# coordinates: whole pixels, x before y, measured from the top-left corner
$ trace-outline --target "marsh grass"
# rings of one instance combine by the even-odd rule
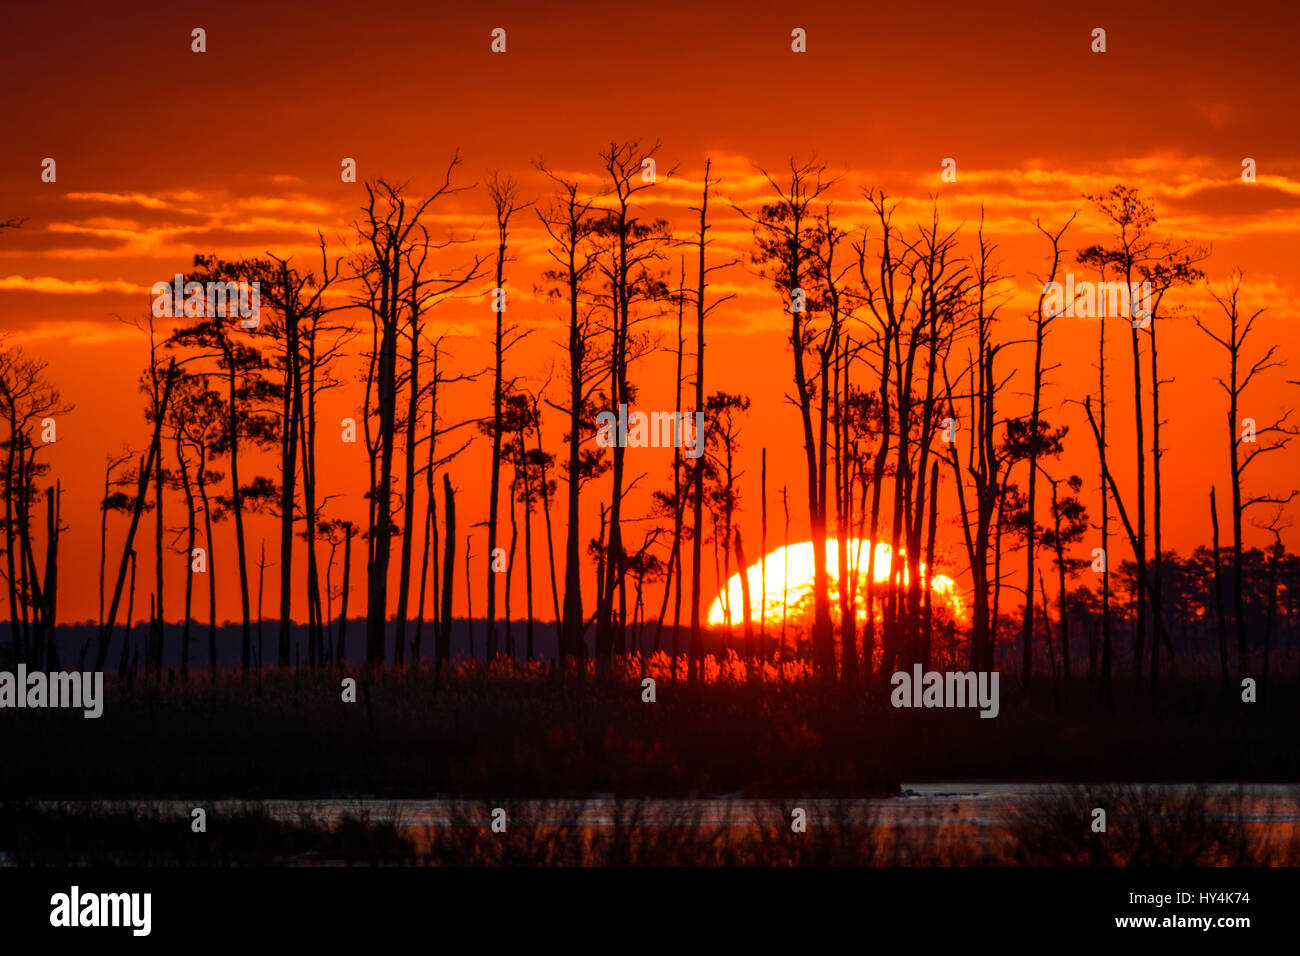
[[[893,709],[886,688],[752,677],[695,685],[668,679],[658,684],[656,703],[644,703],[638,671],[563,679],[539,666],[507,675],[470,664],[436,679],[428,667],[374,673],[269,671],[243,681],[231,674],[180,681],[108,681],[104,717],[87,721],[77,711],[5,710],[0,733],[7,771],[0,777],[0,798],[120,797],[138,799],[184,793],[259,799],[337,794],[499,796],[547,800],[606,792],[654,798],[725,792],[777,798],[811,792],[829,795],[887,795],[906,779],[1153,781],[1186,779],[1263,781],[1300,779],[1300,752],[1293,733],[1300,696],[1294,683],[1275,682],[1267,703],[1248,705],[1208,690],[1205,680],[1170,679],[1161,708],[1121,687],[1113,711],[1090,697],[1081,683],[1067,703],[1044,686],[1027,696],[1011,677],[1002,682],[1000,715],[989,721],[972,710]],[[349,676],[358,680],[358,702],[343,703],[340,683]]]
[[[1175,867],[1300,865],[1300,842],[1294,802],[1282,808],[1249,791],[1211,790],[1205,786],[1076,785],[1056,787],[1010,806],[1001,816],[980,821],[945,813],[941,806],[849,798],[801,800],[650,800],[620,796],[591,800],[457,799],[446,801],[438,823],[406,821],[396,804],[377,817],[361,806],[330,814],[311,804],[292,809],[256,803],[231,804],[209,814],[209,833],[193,834],[188,817],[160,803],[0,803],[0,858],[15,865],[384,865],[454,867],[619,867],[660,866],[829,867],[1096,866]],[[1092,810],[1107,808],[1107,832],[1091,831]],[[807,830],[795,833],[791,825],[796,807],[807,812]],[[504,832],[491,826],[496,810],[504,810]]]
[[[369,864],[410,860],[415,847],[396,824],[371,820],[367,813],[345,813],[329,826],[315,821],[308,812],[288,820],[272,814],[264,805],[250,802],[227,808],[219,816],[209,810],[207,832],[194,833],[190,817],[158,803],[0,802],[0,851],[5,861],[17,865],[82,866],[207,866],[268,865],[301,862]]]
[[[1266,825],[1260,820],[1275,808],[1243,787],[1233,792],[1211,789],[1202,784],[1176,786],[1118,785],[1061,787],[1039,802],[1015,806],[1005,830],[1004,851],[1007,863],[1021,865],[1173,867],[1296,865],[1300,860],[1300,832],[1294,822]],[[1106,811],[1106,830],[1098,833],[1092,827],[1094,809]]]

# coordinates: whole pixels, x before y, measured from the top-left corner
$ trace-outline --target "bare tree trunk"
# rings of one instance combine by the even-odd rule
[[[456,526],[455,501],[454,493],[449,476],[444,473],[443,478],[445,524],[445,552],[443,562],[443,580],[441,598],[441,609],[439,619],[439,630],[436,643],[436,674],[440,674],[442,666],[450,659],[450,644],[451,640]]]
[[[1108,706],[1113,708],[1113,659],[1109,547],[1110,495],[1105,476],[1108,472],[1106,457],[1107,452],[1106,423],[1105,322],[1099,320],[1098,359],[1099,387],[1099,408],[1098,459],[1100,471],[1101,516],[1102,584],[1102,676],[1103,696]]]
[[[210,677],[215,681],[217,664],[216,637],[216,592],[214,548],[211,505],[207,491],[206,476],[206,454],[202,453],[199,458],[197,484],[204,513],[205,541],[207,552],[208,614],[208,640]]]
[[[752,609],[748,570],[742,541],[741,530],[738,525],[734,530],[735,549],[741,582],[744,643],[745,656],[752,666],[756,658],[756,652],[752,616]]]
[[[17,554],[15,529],[16,529],[15,505],[17,501],[18,489],[15,479],[18,450],[21,446],[18,427],[11,407],[10,426],[10,436],[7,452],[5,500],[5,527],[8,597],[9,595],[11,636],[13,647],[13,660],[17,662],[24,659],[24,645],[20,623],[20,601],[19,578],[15,563]],[[100,642],[99,655],[101,662],[97,668],[102,670],[102,660],[106,653],[106,639],[104,635],[103,616],[101,610]],[[106,489],[109,482],[106,475]]]
[[[163,542],[164,524],[163,465],[162,466],[163,450],[160,434],[157,452],[153,457],[154,471],[153,476],[155,496],[155,586],[157,590],[157,603],[156,612],[151,621],[150,642],[152,646],[152,663],[154,675],[158,677],[161,673],[164,638],[164,546]],[[157,403],[158,382],[155,375],[153,383],[156,416],[162,420],[166,419],[169,406]]]
[[[512,628],[511,605],[512,583],[518,540],[518,526],[516,506],[516,491],[518,480],[518,470],[516,466],[513,470],[511,483],[508,489],[508,504],[510,524],[510,543],[505,574],[504,600],[505,622],[506,656],[513,659],[515,651]]]
[[[185,497],[187,514],[186,576],[183,623],[182,627],[181,672],[182,680],[187,680],[189,671],[194,573],[193,566],[197,529],[195,497],[179,437],[177,441],[176,457]]]
[[[1161,383],[1158,373],[1158,353],[1155,320],[1153,316],[1150,321],[1151,351],[1150,356],[1152,411],[1152,518],[1153,550],[1150,573],[1152,597],[1151,613],[1156,624],[1156,635],[1165,634],[1162,590],[1161,477],[1160,416],[1159,393]],[[1151,691],[1153,704],[1158,701],[1160,672],[1160,640],[1153,636],[1151,652]]]
[[[675,573],[680,574],[680,549],[683,526],[684,508],[681,485],[681,453],[680,444],[675,442],[673,454],[673,537],[670,547],[663,589],[663,596],[657,624],[653,651],[659,652],[662,644],[662,633]],[[678,293],[678,308],[675,389],[675,411],[681,412],[684,342],[683,329],[685,302],[685,262],[684,257],[681,261],[681,277]],[[672,654],[674,675],[675,675],[676,653]],[[676,646],[676,635],[674,635],[674,649]],[[680,585],[677,589],[680,594]]]
[[[558,656],[562,665],[569,655],[577,659],[580,673],[585,654],[584,623],[581,592],[580,535],[581,447],[583,392],[582,359],[583,349],[579,327],[576,282],[575,278],[571,283],[569,342],[570,380],[570,412],[568,450],[568,474],[566,522],[564,607]]]
[[[352,549],[353,527],[349,522],[345,527],[344,561],[339,630],[336,648],[336,666],[341,667],[345,659],[346,649],[346,636],[348,620],[348,608],[350,588],[351,556]]]
[[[471,552],[471,542],[472,536],[467,534],[465,556],[465,571],[467,606],[467,615],[469,654],[471,661],[476,660],[476,656],[474,640],[474,620],[472,612],[471,560],[473,556]]]
[[[46,489],[47,507],[47,544],[43,587],[44,609],[42,615],[46,645],[46,668],[50,673],[59,670],[59,656],[56,641],[56,623],[58,568],[58,545],[60,534],[61,486],[57,481],[54,486]],[[1271,613],[1272,591],[1270,587],[1270,611],[1269,620],[1271,625]],[[1267,663],[1267,641],[1265,659]]]
[[[1035,352],[1029,437],[1026,538],[1026,571],[1025,602],[1022,632],[1022,681],[1028,690],[1032,680],[1034,579],[1037,538],[1036,507],[1036,485],[1039,455],[1042,451],[1040,433],[1040,415],[1044,370],[1043,361],[1044,343],[1048,328],[1057,315],[1045,315],[1047,292],[1046,286],[1040,294],[1035,315]],[[1038,228],[1052,243],[1052,255],[1048,283],[1055,283],[1061,256],[1060,241],[1073,219],[1073,215],[1058,232],[1052,233],[1039,224]],[[1134,331],[1134,345],[1136,357],[1136,331]],[[1139,393],[1139,430],[1140,434],[1140,397]]]
[[[390,302],[381,306],[380,318],[384,326],[376,372],[377,402],[379,417],[379,469],[373,501],[374,523],[369,537],[373,558],[368,568],[366,650],[366,668],[381,667],[385,660],[389,558],[391,553],[392,515],[391,503],[395,429],[397,325],[395,297],[397,292],[396,264],[387,278]]]
[[[282,261],[279,272],[283,298],[282,307],[285,336],[284,351],[285,368],[283,384],[281,442],[280,535],[280,587],[277,665],[282,668],[290,666],[292,615],[292,576],[298,444],[302,414],[302,394],[298,323],[300,319],[287,264]]]
[[[420,665],[422,645],[422,636],[425,620],[425,606],[430,558],[431,536],[436,525],[436,505],[432,490],[432,467],[426,473],[426,506],[422,527],[421,565],[417,615],[413,653],[413,663],[418,670]],[[437,603],[436,583],[435,579],[434,603]],[[435,558],[434,574],[436,579],[437,571]],[[436,610],[433,619],[437,620]],[[436,548],[436,542],[431,546]]]
[[[119,677],[127,674],[130,652],[130,641],[133,622],[133,615],[135,587],[136,553],[132,550],[127,553],[126,557],[130,570],[130,588],[128,596],[125,630],[119,664]]]
[[[1219,655],[1221,667],[1221,680],[1223,692],[1227,695],[1229,688],[1228,655],[1228,643],[1223,592],[1221,577],[1221,556],[1219,522],[1215,497],[1215,487],[1210,488],[1210,510],[1213,536],[1212,540],[1214,569],[1213,575],[1216,603],[1216,612],[1219,640]]]
[[[1137,596],[1135,616],[1135,650],[1133,667],[1135,684],[1140,688],[1142,681],[1142,662],[1145,638],[1147,606],[1146,584],[1148,580],[1146,556],[1146,498],[1144,418],[1142,403],[1140,348],[1137,327],[1130,322],[1133,359],[1133,371],[1135,410],[1137,515],[1136,519],[1135,558],[1137,566]]]
[[[688,648],[688,683],[694,683],[702,677],[703,642],[701,624],[701,607],[702,542],[704,534],[703,503],[704,482],[703,453],[694,462],[692,497],[692,575],[690,605],[691,610],[690,633]],[[698,281],[695,298],[696,314],[696,357],[694,410],[698,413],[705,409],[705,322],[707,315],[705,300],[705,288],[707,277],[705,258],[705,240],[710,162],[706,160],[704,182],[700,212],[700,229],[698,241]],[[696,442],[701,451],[705,446],[705,436],[696,434]]]
[[[782,500],[784,516],[783,574],[782,613],[779,651],[780,671],[783,676],[787,652],[786,638],[788,617],[789,553],[790,540],[789,526],[788,486],[783,486],[782,493]]]
[[[1057,498],[1056,485],[1053,484],[1053,508],[1055,530],[1054,541],[1056,561],[1058,573],[1058,612],[1065,700],[1069,701],[1072,678],[1069,637],[1069,622],[1067,610],[1066,565],[1065,543],[1062,538],[1061,515]],[[1090,650],[1090,680],[1092,669],[1092,655]],[[1044,610],[1046,614],[1046,599],[1044,599]]]
[[[543,452],[540,405],[539,401],[535,401],[533,409],[537,456],[539,463],[540,485],[546,536],[550,586],[552,595],[554,620],[558,635],[561,625],[562,617],[557,580],[553,532],[552,527],[550,489],[547,469],[554,460]]]
[[[142,464],[137,484],[137,492],[113,596],[106,619],[100,633],[100,644],[97,656],[96,670],[102,670],[108,653],[108,643],[114,626],[127,573],[128,556],[133,555],[133,541],[143,509],[148,485],[148,479],[155,459],[160,453],[163,416],[157,416],[148,454]],[[163,396],[160,404],[165,408],[169,402],[172,385],[175,379],[175,358],[167,365]],[[234,451],[232,446],[232,464],[233,468]]]
[[[317,659],[323,663],[333,662],[333,654],[325,648],[326,623],[322,606],[317,546],[316,443],[317,427],[316,406],[317,384],[317,329],[313,324],[308,341],[308,356],[307,379],[305,386],[305,405],[300,416],[303,479],[302,477],[305,528],[304,532],[307,560],[307,599],[311,637],[317,649]]]
[[[523,474],[524,496],[523,504],[524,518],[524,545],[526,597],[526,660],[530,662],[534,659],[534,611],[533,558],[531,516],[533,508],[531,483],[525,452],[526,428],[521,430],[519,437],[520,459],[524,469]]]
[[[1232,554],[1233,576],[1234,618],[1237,641],[1239,679],[1248,674],[1248,659],[1245,624],[1242,501],[1242,466],[1239,459],[1237,425],[1239,420],[1238,397],[1239,390],[1236,379],[1236,358],[1234,354],[1228,426],[1230,473],[1232,501]]]
[[[926,545],[926,565],[923,583],[924,592],[923,625],[921,632],[921,647],[920,660],[924,668],[929,669],[932,658],[933,613],[932,609],[935,550],[938,511],[939,461],[932,462],[929,495],[929,515]]]
[[[872,483],[872,500],[870,512],[869,551],[865,594],[866,616],[862,653],[862,671],[869,683],[873,675],[876,644],[876,565],[883,481],[889,453],[888,374],[889,363],[886,356],[881,358],[883,366],[881,391],[882,405],[882,422],[880,446],[874,459]],[[787,515],[787,538],[788,534],[788,519]]]
[[[404,649],[410,587],[412,547],[415,536],[414,530],[416,489],[415,482],[415,459],[417,443],[417,427],[419,416],[420,384],[419,371],[420,360],[419,285],[413,281],[410,292],[409,317],[410,342],[407,417],[405,430],[403,519],[398,592],[395,627],[395,666],[400,669],[404,664]],[[429,435],[431,446],[435,436]]]
[[[263,538],[260,545],[258,575],[257,604],[257,635],[258,639],[257,652],[257,670],[260,676],[264,663],[263,601],[264,575],[266,567],[265,552],[265,538]]]
[[[242,490],[239,483],[238,463],[239,453],[239,412],[236,387],[238,369],[233,357],[227,353],[228,373],[228,425],[231,471],[231,505],[235,523],[238,567],[240,579],[242,622],[241,676],[247,677],[250,668],[251,646],[251,612],[244,524]]]
[[[761,453],[761,511],[760,608],[759,657],[766,660],[766,627],[767,605],[766,569],[767,549],[767,450],[764,446]]]
[[[494,307],[495,317],[493,397],[491,434],[492,450],[490,477],[487,558],[487,625],[486,659],[489,664],[497,656],[499,649],[495,619],[496,605],[495,553],[497,549],[501,460],[503,432],[503,404],[508,385],[504,378],[504,359],[508,346],[506,339],[510,331],[504,324],[506,304],[504,267],[507,260],[507,246],[510,219],[516,208],[514,181],[500,179],[495,173],[488,187],[495,207],[498,242],[496,259]],[[513,500],[511,512],[513,522]]]
[[[839,599],[841,660],[844,680],[855,681],[857,674],[856,597],[850,565],[849,551],[852,534],[852,483],[850,475],[847,404],[850,390],[848,343],[837,354],[833,391],[836,412],[834,435],[837,568],[837,587]]]
[[[112,473],[118,465],[128,460],[129,454],[118,459],[112,459],[106,464],[103,498],[101,503],[99,579],[98,592],[99,605],[98,624],[102,629],[104,618],[104,592],[106,569],[107,521],[109,509],[107,505],[111,490],[111,479]],[[13,496],[10,478],[12,471],[12,451],[15,444],[11,438],[9,469],[6,474],[6,553],[12,555],[12,506]],[[16,638],[16,622],[17,618],[15,597],[13,568],[11,558],[8,580],[10,594],[11,616],[11,637]]]

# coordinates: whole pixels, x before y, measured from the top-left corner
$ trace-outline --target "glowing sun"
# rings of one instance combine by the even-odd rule
[[[773,550],[766,558],[766,589],[763,588],[764,562],[759,561],[747,569],[751,603],[750,618],[757,625],[764,614],[769,625],[781,620],[783,607],[789,619],[797,620],[803,615],[811,613],[815,571],[813,542],[802,542]],[[718,594],[708,611],[709,625],[724,625],[730,608],[732,622],[741,623],[743,596],[740,572],[729,579],[726,591]],[[849,567],[858,574],[858,593],[857,612],[860,620],[865,620],[866,612],[864,601],[870,543],[864,539],[850,539],[848,546]],[[935,604],[949,607],[956,618],[964,618],[964,606],[954,580],[947,575],[935,574],[931,582]],[[838,545],[836,539],[827,539],[825,567],[828,571],[833,607],[837,602],[839,574]],[[886,543],[875,545],[874,579],[878,584],[888,581],[891,549]],[[906,568],[902,574],[906,583]]]

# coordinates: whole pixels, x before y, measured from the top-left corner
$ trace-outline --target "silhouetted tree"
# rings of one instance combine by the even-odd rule
[[[1255,323],[1265,309],[1258,309],[1248,314],[1239,302],[1244,276],[1238,271],[1228,282],[1223,292],[1210,291],[1227,321],[1226,330],[1217,332],[1197,318],[1197,327],[1225,351],[1228,362],[1227,375],[1214,377],[1229,402],[1226,412],[1229,471],[1232,494],[1234,616],[1237,640],[1239,678],[1248,674],[1244,588],[1242,520],[1247,511],[1262,504],[1281,506],[1290,502],[1299,492],[1293,489],[1283,497],[1265,493],[1244,497],[1243,478],[1246,471],[1260,456],[1285,449],[1298,430],[1289,424],[1290,409],[1271,424],[1259,427],[1252,417],[1239,419],[1242,397],[1258,374],[1286,365],[1276,356],[1281,343],[1272,343],[1253,361],[1245,355],[1244,350]],[[1254,444],[1254,448],[1246,450],[1244,444]]]
[[[793,357],[794,394],[789,398],[799,410],[805,453],[810,524],[815,558],[813,648],[818,670],[833,678],[835,670],[834,643],[829,600],[829,577],[826,562],[827,526],[823,479],[829,406],[825,399],[814,409],[818,378],[825,379],[840,331],[835,321],[818,329],[813,322],[824,306],[817,298],[818,245],[825,240],[826,231],[816,217],[815,206],[834,182],[825,178],[826,165],[815,160],[804,162],[790,161],[788,181],[777,182],[769,173],[763,173],[775,197],[752,215],[742,212],[753,224],[755,249],[752,257],[761,274],[781,293],[790,323],[790,341]],[[814,353],[814,367],[809,367],[809,352]],[[814,411],[818,417],[815,430]]]
[[[33,643],[47,648],[54,640],[55,594],[47,593],[36,565],[33,543],[32,512],[40,497],[37,482],[48,470],[48,465],[37,460],[38,453],[46,446],[51,428],[57,427],[57,417],[71,411],[47,376],[47,362],[27,357],[23,350],[0,337],[0,416],[7,429],[2,445],[5,498],[4,522],[6,563],[5,572],[8,590],[13,661],[28,660],[39,667],[46,662]],[[58,523],[56,517],[47,541],[47,549],[57,548]],[[46,586],[53,587],[56,579],[47,573]]]
[[[595,310],[586,295],[585,283],[597,264],[592,244],[595,197],[582,197],[578,182],[559,177],[539,162],[538,166],[558,188],[561,196],[546,209],[535,213],[553,243],[546,252],[557,267],[546,272],[545,279],[554,284],[549,296],[565,301],[568,312],[566,349],[567,359],[567,406],[548,401],[550,406],[569,417],[565,471],[567,475],[566,508],[565,578],[558,656],[562,664],[569,655],[581,662],[585,658],[584,621],[581,587],[580,520],[579,507],[581,487],[601,470],[601,450],[582,447],[595,433],[592,399],[607,375],[593,314]]]
[[[657,183],[659,174],[646,176],[645,159],[655,163],[658,144],[647,147],[638,141],[613,142],[600,154],[608,197],[601,214],[594,222],[593,233],[600,248],[595,262],[602,278],[597,299],[609,317],[610,408],[616,415],[620,406],[630,406],[635,395],[630,375],[631,364],[653,349],[652,340],[636,328],[648,319],[644,305],[666,298],[667,288],[657,269],[657,261],[671,236],[665,219],[645,220],[638,214],[636,196]],[[596,620],[596,655],[598,667],[607,668],[613,654],[626,648],[627,609],[622,514],[626,485],[625,465],[626,449],[620,440],[611,444],[611,495],[608,519],[607,566],[603,587],[598,594]],[[616,591],[619,607],[615,613]]]
[[[493,295],[493,308],[495,316],[495,333],[493,339],[493,408],[490,426],[487,430],[492,442],[489,495],[487,583],[487,640],[486,655],[489,662],[498,654],[498,638],[495,624],[496,586],[495,553],[497,549],[497,538],[502,456],[504,401],[515,385],[514,380],[505,378],[504,367],[506,354],[527,335],[518,325],[506,325],[505,266],[511,259],[507,253],[511,217],[531,203],[519,204],[516,184],[513,179],[494,173],[488,184],[488,191],[493,203],[496,220],[497,242],[495,269],[496,286]]]
[[[1032,383],[1032,403],[1027,434],[1028,444],[1023,456],[1028,465],[1026,504],[1026,575],[1025,600],[1022,629],[1022,680],[1027,686],[1032,679],[1033,593],[1037,527],[1036,514],[1036,494],[1039,457],[1043,450],[1039,445],[1041,400],[1045,375],[1058,366],[1044,366],[1045,337],[1051,325],[1059,315],[1046,308],[1049,284],[1055,284],[1062,257],[1061,240],[1075,217],[1073,213],[1060,229],[1054,233],[1036,220],[1036,226],[1051,244],[1050,266],[1033,316],[1034,328],[1034,359]]]
[[[417,252],[429,239],[421,220],[431,205],[462,190],[452,185],[452,177],[460,161],[456,155],[446,167],[442,180],[424,199],[407,201],[402,188],[381,180],[366,184],[367,201],[356,230],[364,248],[357,255],[356,272],[364,288],[362,302],[371,314],[373,331],[367,376],[365,424],[371,462],[366,658],[368,668],[384,662],[389,565],[393,537],[396,533],[392,504],[397,420],[398,352],[404,313],[412,301],[419,301],[418,287],[427,280],[444,295],[467,284],[478,276],[479,259],[470,268],[424,280],[416,268],[425,261]],[[371,431],[371,409],[377,418],[377,434]]]

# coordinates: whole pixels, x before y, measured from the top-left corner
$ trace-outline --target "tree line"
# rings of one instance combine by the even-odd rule
[[[754,506],[753,479],[738,466],[750,397],[708,388],[707,329],[733,297],[718,280],[746,270],[762,280],[788,332],[789,402],[797,416],[802,487],[780,489],[787,543],[792,503],[820,556],[833,540],[844,582],[816,561],[806,651],[827,679],[868,680],[951,653],[986,671],[1014,644],[1022,680],[1029,681],[1045,648],[1068,690],[1085,647],[1089,682],[1110,698],[1121,636],[1134,683],[1154,696],[1193,632],[1212,634],[1222,683],[1253,673],[1250,655],[1291,630],[1294,560],[1280,544],[1292,491],[1263,491],[1246,479],[1260,457],[1284,450],[1295,433],[1287,413],[1271,423],[1240,419],[1244,397],[1284,364],[1277,343],[1260,346],[1241,273],[1212,286],[1201,268],[1209,250],[1158,232],[1154,201],[1125,184],[1081,200],[1110,238],[1071,253],[1066,245],[1078,212],[1052,224],[1036,220],[1043,258],[1018,278],[1042,290],[1032,311],[1016,312],[1003,262],[984,224],[948,223],[933,200],[924,219],[904,223],[897,199],[867,187],[854,200],[863,221],[843,218],[842,183],[816,158],[766,172],[763,201],[730,206],[753,234],[744,256],[719,254],[713,238],[721,183],[707,160],[686,225],[651,216],[656,188],[678,172],[655,173],[660,145],[627,140],[600,151],[596,181],[535,164],[549,193],[525,200],[515,178],[494,172],[483,188],[493,227],[490,245],[442,226],[449,203],[473,196],[456,155],[425,193],[381,178],[364,184],[359,216],[334,253],[321,233],[318,258],[195,256],[187,282],[257,282],[262,311],[251,329],[230,309],[138,322],[150,351],[139,381],[149,442],[106,461],[101,503],[98,639],[85,654],[103,669],[121,622],[133,626],[138,552],[154,551],[144,665],[160,671],[174,552],[185,554],[180,673],[201,667],[204,625],[208,671],[217,671],[217,588],[238,586],[241,673],[263,666],[253,641],[268,570],[264,543],[255,562],[246,525],[251,513],[274,518],[275,666],[293,665],[293,607],[305,608],[309,667],[341,665],[353,639],[368,667],[424,660],[427,631],[438,670],[450,659],[455,588],[464,587],[473,649],[473,575],[486,599],[482,656],[536,657],[535,623],[550,616],[558,631],[558,666],[603,667],[632,650],[663,650],[696,681],[710,631],[702,615],[710,547],[715,588],[771,551],[766,446]],[[54,667],[61,487],[40,457],[44,424],[70,411],[39,361],[8,340],[0,348],[4,548],[12,654]],[[1194,322],[1224,357],[1212,376],[1223,394],[1228,489],[1207,488],[1212,544],[1183,559],[1165,549],[1160,394],[1171,378],[1160,366],[1157,333],[1190,288],[1208,284],[1218,311]],[[1070,426],[1051,420],[1052,331],[1066,310],[1049,301],[1049,287],[1074,270],[1104,283],[1150,284],[1142,314],[1098,321],[1095,389],[1059,403],[1080,405],[1096,470],[1085,478],[1060,466]],[[597,442],[597,415],[634,402],[654,351],[672,355],[677,411],[705,413],[704,453],[692,458],[676,447],[667,475],[633,474],[623,445]],[[323,395],[343,388],[360,399],[350,425],[368,460],[364,524],[353,522],[320,462]],[[759,616],[744,573],[742,609],[727,608],[719,644],[751,659],[796,654],[766,610],[766,560]],[[522,220],[537,226],[548,262],[540,288],[550,314],[521,321],[514,306]],[[940,521],[955,532],[962,560],[949,571],[969,585],[969,615],[958,621],[934,600]],[[470,368],[455,357],[454,309],[491,304],[490,363]],[[1131,379],[1133,444],[1112,444],[1114,374]],[[348,635],[354,548],[365,553],[363,633]],[[472,523],[457,506],[456,480],[483,483],[488,513]],[[486,414],[474,415],[456,397],[473,382],[491,390]],[[471,474],[463,454],[476,440],[490,445],[487,474]],[[1131,362],[1108,369],[1107,333],[1126,336]],[[549,373],[533,375],[545,328],[558,330]],[[1266,553],[1245,547],[1250,520],[1275,538]],[[216,554],[215,525],[233,524],[234,555]],[[850,554],[852,539],[888,543],[887,556]],[[525,580],[523,617],[510,605],[518,561]],[[652,502],[649,517],[629,510],[638,485]],[[478,528],[487,548],[473,568],[470,538]],[[598,525],[583,527],[583,500],[598,505]],[[758,551],[740,526],[758,513]],[[1121,487],[1115,469],[1133,470],[1133,487]],[[118,666],[134,666],[124,637]],[[1070,584],[1093,571],[1096,586]]]

